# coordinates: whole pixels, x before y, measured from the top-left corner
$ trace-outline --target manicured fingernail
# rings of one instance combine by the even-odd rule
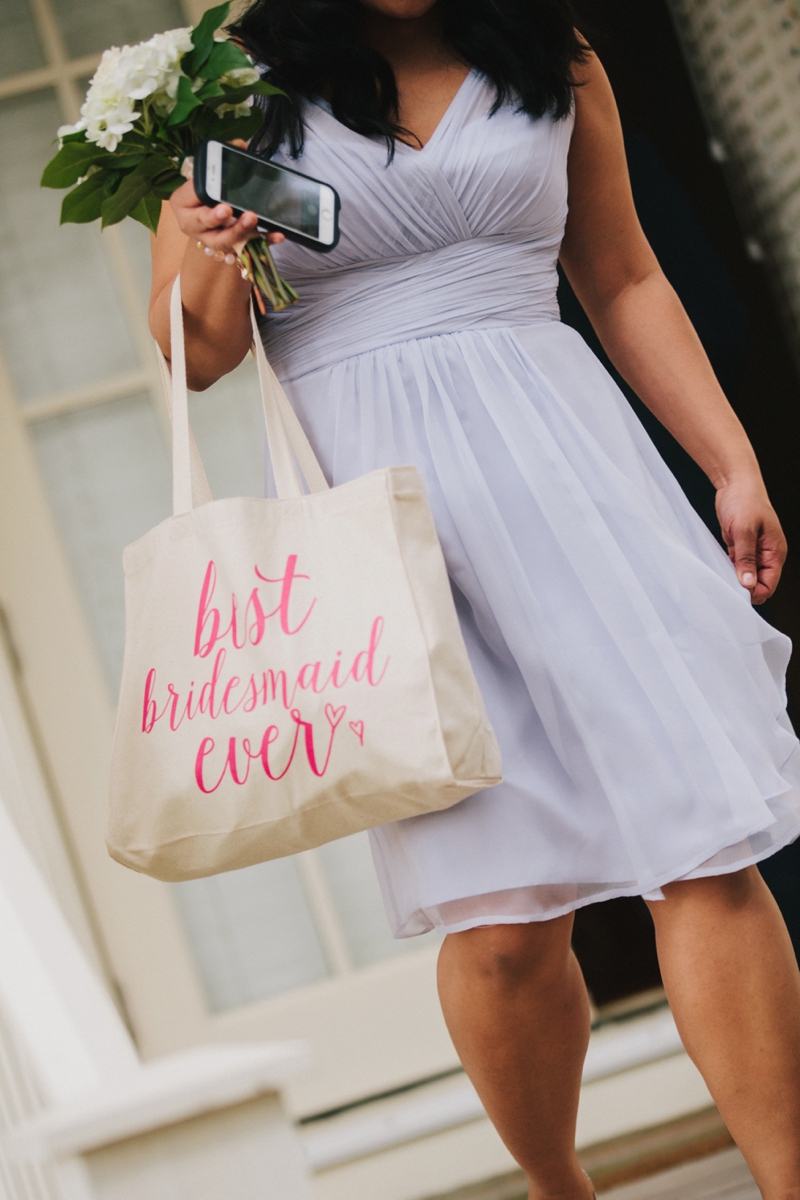
[[[756,581],[755,575],[750,572],[745,572],[742,577],[742,584],[746,587],[751,587],[755,585]]]

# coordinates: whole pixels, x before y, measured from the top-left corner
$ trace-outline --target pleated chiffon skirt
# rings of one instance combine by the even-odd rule
[[[785,713],[784,675],[791,644],[754,611],[726,555],[691,507],[619,390],[577,333],[555,320],[534,325],[414,339],[341,361],[288,384],[294,404],[331,478],[337,484],[388,463],[415,462],[423,471],[453,584],[467,647],[501,747],[505,781],[444,811],[377,828],[370,836],[389,918],[396,936],[552,917],[593,901],[629,894],[655,895],[668,880],[738,869],[771,853],[800,834],[800,755]]]

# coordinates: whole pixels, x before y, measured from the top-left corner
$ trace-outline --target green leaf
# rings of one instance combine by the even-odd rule
[[[129,215],[150,230],[153,234],[157,233],[158,225],[161,212],[161,201],[152,193],[143,197],[135,207],[130,211]]]
[[[207,138],[217,134],[212,134],[212,128],[215,128],[218,123],[217,117],[214,109],[206,105],[204,105],[200,114],[196,116],[193,122],[192,129],[195,145]]]
[[[197,26],[193,29],[192,38],[193,44],[198,45],[201,39],[212,36],[223,24],[229,14],[230,2],[226,2],[206,10]]]
[[[155,180],[153,184],[153,190],[152,194],[160,200],[165,200],[169,198],[175,190],[186,182],[185,178],[175,171],[174,175],[166,175]]]
[[[182,139],[182,128],[166,128],[166,125],[159,125],[154,127],[151,133],[151,140],[148,148],[150,152],[168,152],[169,147],[175,150],[176,157],[184,152],[181,147]]]
[[[141,165],[123,179],[115,194],[105,199],[101,207],[102,227],[105,228],[122,220],[136,208],[140,201],[153,190],[153,182],[156,177],[174,169],[169,159],[165,155],[153,154],[144,160]]]
[[[192,91],[190,79],[185,75],[180,75],[177,94],[177,103],[166,123],[168,127],[183,124],[193,110],[199,107],[201,103],[196,97]]]
[[[260,109],[253,108],[247,117],[237,117],[231,113],[222,114],[210,123],[210,132],[206,135],[222,141],[230,141],[240,138],[247,141],[258,133],[263,123],[264,115]]]
[[[134,129],[127,132],[118,144],[116,152],[118,154],[122,152],[145,152],[151,148],[151,139],[147,136]]]
[[[208,83],[197,95],[202,98],[209,107],[217,107],[221,104],[239,104],[246,100],[252,95],[261,95],[286,94],[274,86],[263,81],[257,83],[236,88],[223,86],[218,93],[213,94],[207,99],[203,94],[208,86],[215,86]]]
[[[206,102],[215,97],[224,97],[226,89],[215,80],[208,80],[195,94],[200,101]]]
[[[118,150],[113,156],[111,162],[103,164],[104,169],[114,169],[124,171],[134,170],[146,157],[146,153],[140,150],[126,154],[120,154]]]
[[[206,11],[200,21],[192,32],[191,38],[194,49],[185,54],[181,62],[182,70],[191,77],[195,77],[208,58],[214,46],[214,33],[225,21],[229,13],[230,3],[225,3]]]
[[[42,187],[59,188],[72,186],[86,173],[90,165],[115,157],[108,152],[91,143],[66,142],[45,168],[40,183]]]
[[[102,172],[104,196],[108,197],[114,194],[121,183],[124,173],[118,170],[106,170]]]
[[[240,48],[231,41],[215,42],[207,59],[197,73],[203,78],[210,80],[215,80],[230,71],[240,69],[252,68],[252,63]]]
[[[99,219],[101,215],[101,207],[104,197],[105,172],[96,172],[66,195],[62,203],[60,223],[88,223]]]
[[[253,86],[253,94],[268,95],[287,95],[283,90],[275,85],[270,83],[266,80],[262,80]]]
[[[61,139],[61,143],[77,142],[84,143],[87,141],[86,130],[80,130],[73,133],[64,135]]]

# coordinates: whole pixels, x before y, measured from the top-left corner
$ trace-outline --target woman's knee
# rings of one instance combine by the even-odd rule
[[[484,926],[448,935],[442,953],[456,958],[461,965],[468,968],[472,977],[500,990],[512,990],[530,981],[562,971],[569,960],[572,919],[571,915],[541,922]]]
[[[666,900],[647,902],[656,923],[660,917],[687,906],[694,910],[705,908],[733,910],[739,910],[769,899],[768,891],[756,866],[750,866],[733,872],[694,879],[680,880],[664,885],[663,892]]]

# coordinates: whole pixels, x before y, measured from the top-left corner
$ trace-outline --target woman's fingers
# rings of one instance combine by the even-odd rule
[[[252,235],[258,219],[254,213],[246,213],[236,218],[230,205],[222,203],[211,207],[202,204],[197,197],[192,181],[188,181],[173,192],[170,202],[179,227],[184,234],[216,249],[224,249]]]
[[[211,214],[209,225],[209,218],[200,218],[205,223],[196,231],[184,230],[192,237],[213,249],[238,249],[250,239],[259,235],[257,227],[258,219],[255,213],[247,212],[235,218],[227,206],[219,206],[215,208],[206,210]],[[282,233],[274,232],[266,235],[266,239],[270,245],[276,245],[286,240]],[[219,212],[220,207],[225,207],[231,215],[226,217]]]
[[[757,584],[751,593],[753,604],[761,604],[773,594],[779,582],[786,555],[786,549],[782,534],[776,539],[772,530],[768,530],[759,538],[757,546]]]
[[[187,236],[212,250],[237,251],[250,239],[258,235],[258,216],[251,210],[236,217],[230,205],[221,203],[212,207],[204,205],[197,198],[192,181],[188,181],[173,193],[170,203],[181,231]],[[276,232],[267,235],[268,244],[276,245],[286,240],[283,234]]]
[[[742,484],[732,484],[720,489],[717,495],[717,510],[724,539],[741,585],[749,591],[754,604],[763,603],[774,591],[779,581],[787,550],[785,538],[778,519],[763,489],[763,485],[746,481]]]
[[[202,228],[208,230],[227,227],[234,214],[230,206],[226,204],[219,204],[212,208],[200,205],[196,210],[192,210],[192,215],[198,219]]]
[[[236,218],[228,205],[221,205],[213,209],[207,208],[187,218],[182,227],[185,233],[213,249],[231,249],[239,243],[243,243],[256,234],[257,216],[251,212],[245,213]]]
[[[735,531],[733,542],[729,549],[730,556],[734,564],[740,584],[752,593],[758,582],[758,565],[756,552],[758,540],[758,534],[756,530],[751,528],[741,528]]]
[[[762,533],[751,527],[738,531],[729,550],[740,584],[750,592],[752,603],[757,604],[763,603],[774,591],[779,581],[784,557],[773,543]]]
[[[765,528],[758,529],[750,525],[735,530],[728,541],[729,555],[735,567],[740,584],[749,591],[754,604],[761,604],[772,595],[778,584],[786,554],[785,542],[779,526],[775,529]]]
[[[196,194],[192,180],[188,180],[171,195],[170,202],[179,227],[184,234],[215,250],[231,250],[257,235],[258,218],[254,212],[246,212],[236,217],[230,205],[223,203],[210,207],[201,203]],[[285,240],[283,234],[277,232],[266,235],[269,244],[279,244]],[[233,144],[245,149],[247,145],[238,138]]]

